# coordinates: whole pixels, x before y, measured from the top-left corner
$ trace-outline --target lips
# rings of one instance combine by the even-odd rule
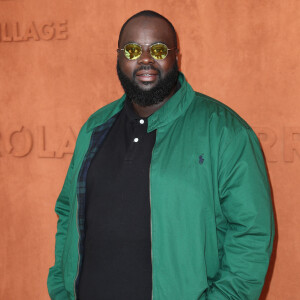
[[[143,81],[153,81],[157,79],[158,73],[156,71],[149,69],[151,70],[141,70],[136,73],[136,78],[137,76],[138,80]]]
[[[158,73],[154,70],[151,69],[147,70],[140,70],[136,72],[136,76],[152,75],[157,75]]]

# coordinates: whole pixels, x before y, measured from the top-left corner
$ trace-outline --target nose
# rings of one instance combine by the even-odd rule
[[[144,65],[150,64],[154,64],[155,62],[154,58],[150,55],[150,49],[148,48],[144,48],[143,47],[142,52],[141,56],[138,59],[138,63],[141,64],[146,64]]]

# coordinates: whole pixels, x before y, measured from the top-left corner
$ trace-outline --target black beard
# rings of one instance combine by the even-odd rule
[[[117,61],[117,73],[122,86],[128,99],[137,104],[143,107],[150,106],[162,102],[172,91],[176,85],[178,77],[178,69],[177,60],[174,64],[171,70],[166,75],[164,79],[161,79],[161,75],[160,71],[155,68],[151,65],[143,65],[134,72],[133,76],[135,76],[136,72],[140,70],[147,70],[154,69],[158,74],[158,81],[157,85],[152,88],[148,90],[143,90],[133,81],[128,78],[122,71],[119,64],[119,61]]]

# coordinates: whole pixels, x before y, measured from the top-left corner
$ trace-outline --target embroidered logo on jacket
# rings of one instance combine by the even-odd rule
[[[202,164],[204,163],[204,157],[203,159],[204,154],[201,154],[199,157],[199,164],[203,165]]]

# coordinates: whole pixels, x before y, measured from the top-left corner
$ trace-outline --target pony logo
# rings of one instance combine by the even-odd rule
[[[203,158],[204,154],[201,154],[199,157],[199,164],[201,164],[201,166],[204,162],[204,156]]]

